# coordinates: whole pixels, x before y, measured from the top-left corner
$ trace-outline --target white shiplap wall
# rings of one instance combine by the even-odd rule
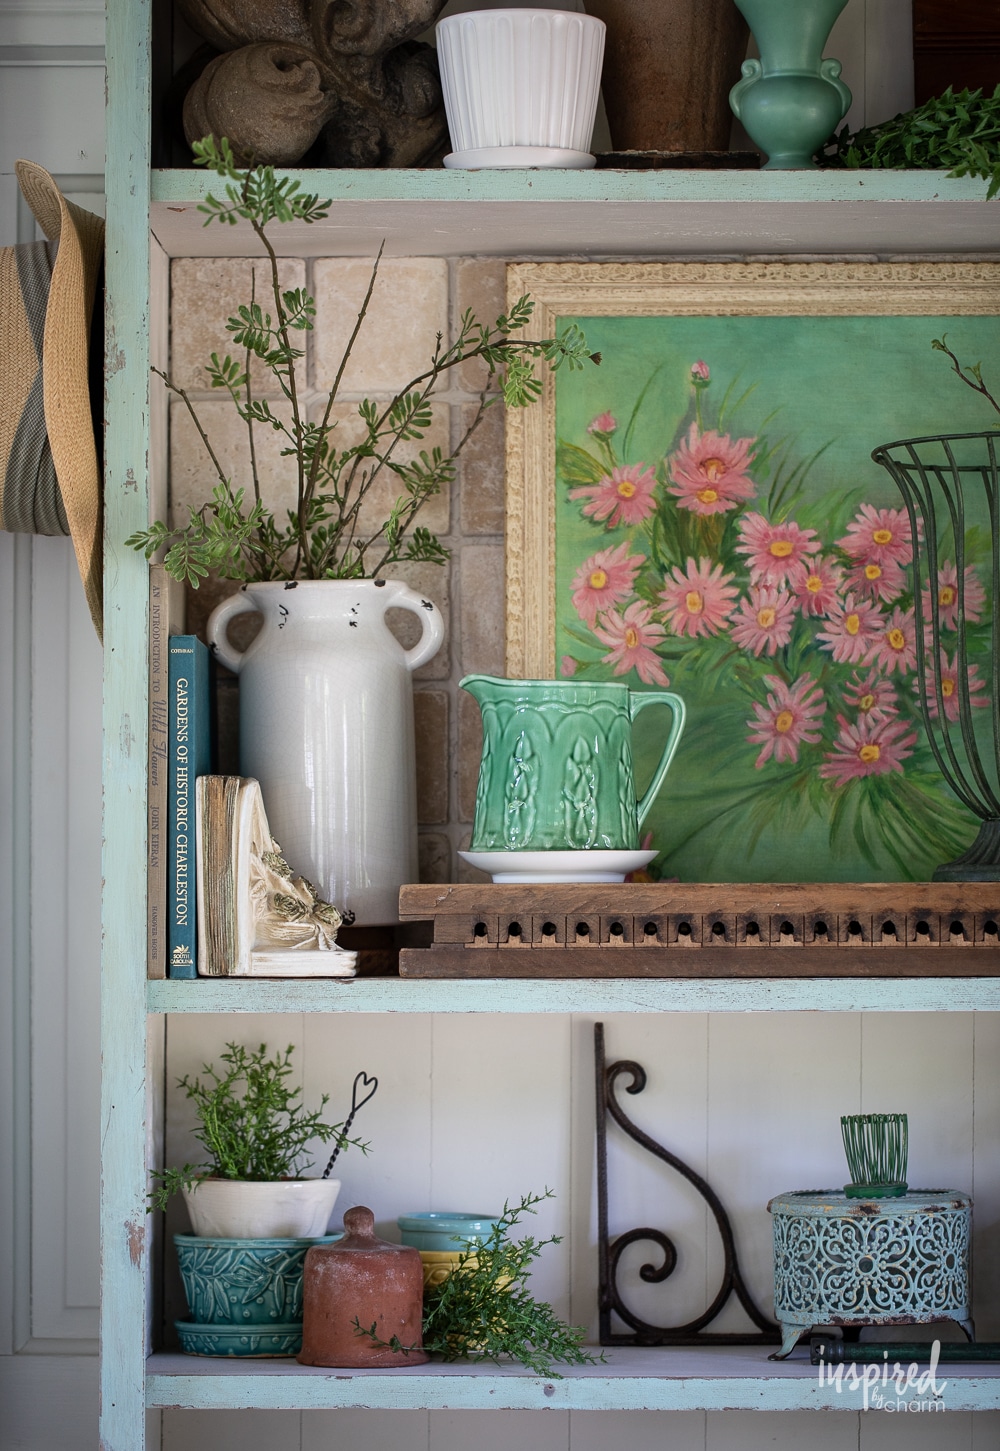
[[[97,1408],[96,1355],[99,1052],[98,1032],[100,845],[100,650],[90,625],[69,540],[0,537],[0,1184],[0,1446],[65,1451],[95,1444]],[[19,197],[12,166],[17,157],[35,158],[54,172],[72,199],[101,211],[103,185],[103,6],[90,3],[13,4],[0,0],[0,246],[34,238],[33,221]]]
[[[97,1277],[98,1051],[96,1017],[99,934],[95,914],[99,873],[99,661],[67,541],[0,538],[0,1451],[91,1451],[96,1439],[96,1375],[92,1357]],[[914,1168],[974,1189],[977,1197],[977,1285],[985,1303],[1000,1304],[999,1027],[991,1020],[836,1017],[614,1019],[608,1029],[611,1054],[639,1057],[651,1071],[639,1118],[717,1181],[737,1220],[752,1286],[766,1300],[768,1281],[766,1198],[777,1190],[841,1172],[832,1124],[843,1109],[902,1101],[914,1117]],[[592,1322],[595,1278],[590,1023],[582,1020],[289,1019],[233,1022],[208,1017],[170,1022],[170,1074],[198,1067],[231,1036],[296,1042],[310,1100],[329,1088],[342,1104],[357,1066],[379,1073],[384,1084],[363,1125],[376,1152],[345,1160],[343,1202],[372,1201],[384,1223],[408,1207],[490,1206],[524,1189],[549,1184],[559,1193],[537,1226],[566,1236],[538,1273],[538,1288],[571,1318]],[[633,1451],[812,1446],[985,1451],[1000,1442],[995,1416],[896,1426],[887,1418],[659,1414],[175,1413],[163,1417],[163,1448],[304,1451],[357,1443],[381,1451],[435,1451],[628,1447]],[[15,157],[41,160],[83,205],[96,205],[103,160],[103,10],[91,0],[0,0],[0,246],[19,240]],[[851,123],[878,120],[909,104],[909,0],[851,0],[830,41],[856,94]],[[705,1214],[627,1148],[615,1147],[615,1228],[649,1218],[670,1228],[696,1261],[706,1243]],[[680,1279],[670,1313],[684,1316],[704,1288],[701,1270]],[[188,1152],[186,1104],[174,1102],[167,1146],[171,1157]],[[648,1313],[667,1313],[648,1286]]]

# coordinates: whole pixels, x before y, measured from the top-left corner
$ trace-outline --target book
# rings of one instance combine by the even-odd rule
[[[195,866],[195,785],[197,777],[211,771],[210,686],[209,657],[206,646],[193,635],[185,634],[169,638],[168,702],[169,706],[168,739],[167,928],[168,976],[172,978],[196,978],[197,956],[196,877]]]
[[[259,783],[251,778],[208,774],[198,777],[196,788],[198,974],[276,977],[354,977],[357,955],[336,945],[336,932],[344,920],[339,911],[319,898],[314,888],[289,866],[270,834]]]
[[[150,566],[149,589],[148,759],[147,766],[147,977],[161,979],[166,976],[167,859],[168,765],[168,639],[184,630],[185,594],[183,585],[168,575],[162,563]]]

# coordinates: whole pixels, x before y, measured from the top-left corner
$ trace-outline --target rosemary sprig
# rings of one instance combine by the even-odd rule
[[[424,1350],[440,1355],[445,1361],[468,1360],[472,1362],[514,1360],[541,1375],[559,1378],[553,1364],[594,1364],[599,1359],[582,1348],[584,1328],[565,1325],[547,1303],[536,1301],[527,1287],[531,1266],[548,1245],[560,1243],[559,1235],[539,1240],[529,1235],[515,1243],[508,1234],[526,1212],[534,1214],[539,1203],[554,1196],[549,1188],[542,1195],[528,1194],[514,1208],[506,1203],[487,1240],[473,1243],[459,1258],[458,1267],[440,1284],[425,1291],[422,1330]],[[414,1347],[405,1347],[396,1336],[386,1343],[378,1338],[375,1325],[363,1327],[356,1316],[352,1322],[357,1334],[404,1355]]]

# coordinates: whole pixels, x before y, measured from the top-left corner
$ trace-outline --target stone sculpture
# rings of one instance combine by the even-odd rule
[[[305,158],[307,164],[330,167],[413,167],[434,163],[446,149],[448,137],[434,48],[414,39],[434,22],[446,0],[218,0],[176,0],[184,19],[220,53],[209,61],[186,95],[183,111],[184,132],[189,145],[207,135],[227,136],[240,161],[289,166]]]

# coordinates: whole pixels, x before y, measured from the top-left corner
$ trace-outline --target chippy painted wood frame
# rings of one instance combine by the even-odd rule
[[[853,262],[744,262],[515,263],[507,266],[507,307],[527,292],[534,299],[533,336],[554,336],[561,316],[915,316],[1000,314],[1000,262]],[[555,380],[547,372],[540,401],[528,409],[508,411],[506,422],[506,671],[510,678],[552,678],[555,647]]]

